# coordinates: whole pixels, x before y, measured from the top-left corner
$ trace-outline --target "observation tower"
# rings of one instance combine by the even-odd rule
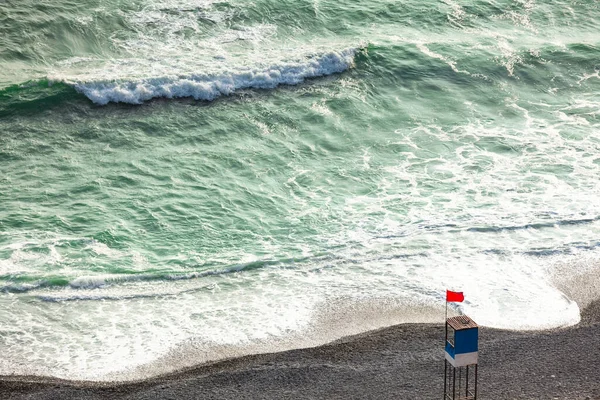
[[[444,400],[477,400],[478,346],[478,325],[469,317],[464,315],[447,318],[445,328],[445,349],[444,372]]]

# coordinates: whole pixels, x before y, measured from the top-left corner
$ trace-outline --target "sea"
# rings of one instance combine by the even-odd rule
[[[101,381],[140,379],[219,359],[319,345],[347,336],[399,323],[443,323],[446,289],[464,292],[465,302],[448,304],[450,315],[464,312],[485,328],[536,330],[577,325],[584,306],[600,296],[600,0],[3,0],[0,6],[0,373]]]

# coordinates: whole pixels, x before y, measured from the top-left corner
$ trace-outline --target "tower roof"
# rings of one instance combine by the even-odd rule
[[[455,331],[467,329],[478,328],[478,325],[469,317],[465,315],[462,315],[446,319],[449,326],[450,325]]]

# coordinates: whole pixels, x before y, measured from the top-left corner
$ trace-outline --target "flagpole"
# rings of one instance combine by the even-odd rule
[[[447,317],[448,301],[448,297],[446,292],[445,305],[445,318],[444,323],[445,337],[445,341],[449,340],[448,339],[447,334]],[[444,345],[445,347],[445,344]]]
[[[447,292],[449,291],[446,291],[445,312],[445,317],[444,324],[446,324],[447,319],[448,303],[448,294]]]
[[[446,300],[445,314],[445,318],[444,323],[445,324],[447,320],[447,315],[448,305],[448,301]]]

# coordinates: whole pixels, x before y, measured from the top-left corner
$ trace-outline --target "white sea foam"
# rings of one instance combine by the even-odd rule
[[[200,251],[191,258],[203,265],[231,266],[226,270],[182,267],[161,275],[156,272],[102,276],[100,272],[68,265],[69,242],[99,257],[135,259],[135,249],[121,249],[117,252],[93,240],[71,238],[68,242],[43,233],[42,239],[22,238],[4,248],[11,271],[52,262],[51,245],[63,254],[61,275],[71,280],[67,287],[18,287],[14,291],[27,291],[27,301],[11,304],[16,295],[0,297],[0,320],[20,320],[18,329],[44,334],[6,335],[5,365],[0,364],[0,373],[36,373],[87,379],[134,379],[203,361],[250,353],[313,345],[345,335],[400,322],[439,321],[443,318],[443,289],[464,290],[467,301],[457,306],[483,326],[516,329],[550,328],[575,324],[580,320],[580,309],[599,296],[597,274],[600,222],[598,211],[597,146],[591,133],[574,142],[569,137],[580,129],[596,128],[594,98],[584,97],[569,104],[572,109],[538,106],[508,98],[506,107],[520,118],[509,127],[478,120],[449,128],[429,123],[414,128],[398,127],[395,140],[406,149],[406,156],[386,166],[377,165],[377,149],[363,149],[346,161],[362,170],[367,164],[380,183],[376,192],[346,197],[338,217],[345,228],[318,238],[328,243],[326,255],[319,256],[305,243],[297,243],[306,259],[269,263],[263,268],[255,268],[256,262],[274,260],[269,256],[229,254],[227,247],[207,261]],[[292,189],[307,190],[302,180],[314,173],[314,165],[299,163],[282,180]],[[322,211],[298,195],[292,218],[316,217]],[[455,183],[451,191],[434,194],[443,201],[432,201],[426,186]],[[305,194],[322,204],[333,194],[325,188]],[[432,143],[448,143],[449,151],[437,154],[430,150]],[[411,208],[405,216],[393,212],[399,203]],[[553,172],[556,167],[572,166],[565,174]],[[282,253],[275,243],[269,252]],[[77,322],[76,335],[70,321]],[[576,109],[580,118],[571,118]],[[475,209],[472,204],[487,204]]]
[[[424,54],[432,58],[438,59],[446,63],[454,72],[459,73],[469,74],[468,71],[459,70],[456,65],[456,62],[449,59],[439,54],[432,51],[423,43],[417,43],[416,45],[419,50]]]
[[[127,81],[107,81],[71,82],[77,91],[85,95],[96,104],[105,105],[111,102],[117,102],[133,104],[140,104],[148,100],[161,97],[168,98],[176,98],[191,97],[197,100],[212,100],[223,95],[229,95],[239,90],[251,88],[260,89],[271,89],[281,85],[294,85],[302,83],[305,79],[329,75],[342,72],[353,66],[357,48],[350,48],[340,51],[333,51],[299,61],[278,63],[263,67],[258,67],[231,70],[217,74],[205,74],[201,73],[184,76],[169,76]]]

